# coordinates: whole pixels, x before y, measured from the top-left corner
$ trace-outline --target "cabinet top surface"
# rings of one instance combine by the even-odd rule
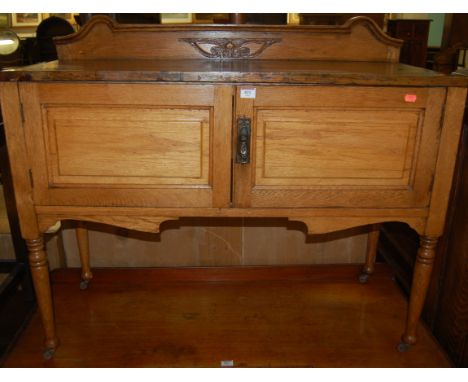
[[[84,60],[62,63],[58,61],[47,62],[25,67],[5,69],[0,75],[1,81],[81,81],[92,82],[96,81],[109,82],[153,82],[240,83],[260,83],[355,85],[411,86],[467,86],[468,78],[461,76],[449,76],[421,68],[395,63],[361,62],[264,60],[248,61],[235,60],[231,61],[203,60]]]
[[[66,81],[163,82],[246,83],[270,83],[408,86],[467,86],[468,80],[460,76],[448,76],[420,68],[399,64],[398,59],[402,41],[389,37],[369,18],[357,17],[340,26],[291,26],[167,25],[131,25],[117,24],[107,16],[96,16],[77,33],[55,39],[59,60],[25,67],[7,69],[0,73],[0,81]]]

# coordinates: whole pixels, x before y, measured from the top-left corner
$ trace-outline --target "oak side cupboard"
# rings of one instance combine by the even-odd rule
[[[1,104],[22,235],[27,243],[32,275],[45,332],[45,357],[51,357],[57,348],[51,291],[43,234],[63,219],[96,222],[147,232],[157,232],[162,221],[184,217],[284,217],[306,223],[309,233],[324,233],[359,226],[370,226],[369,242],[375,242],[379,222],[404,221],[420,235],[420,246],[416,261],[405,330],[397,347],[401,352],[416,343],[418,322],[429,282],[437,242],[443,230],[466,96],[467,78],[445,75],[398,63],[402,41],[386,36],[371,19],[356,17],[339,26],[157,25],[118,25],[106,16],[96,16],[77,33],[56,39],[59,60],[1,72],[0,81]],[[86,246],[86,228],[77,229],[81,249],[83,288],[92,277]],[[369,251],[361,280],[372,274],[375,251]]]

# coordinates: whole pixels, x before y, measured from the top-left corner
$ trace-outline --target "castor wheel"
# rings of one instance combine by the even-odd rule
[[[410,344],[409,344],[402,342],[398,344],[397,347],[398,352],[402,353],[408,351],[410,347]]]
[[[43,352],[43,357],[45,360],[49,360],[53,358],[55,351],[56,350],[52,348],[50,349],[45,349]]]
[[[80,284],[80,288],[81,290],[85,290],[87,289],[89,284],[89,280],[81,280]]]
[[[359,282],[363,284],[368,282],[369,278],[369,274],[362,272],[364,273],[361,273],[358,277]]]

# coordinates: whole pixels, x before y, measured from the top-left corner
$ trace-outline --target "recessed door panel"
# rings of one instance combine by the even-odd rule
[[[45,108],[47,123],[45,127],[48,138],[47,160],[50,168],[49,182],[54,185],[79,184],[105,184],[120,188],[121,184],[167,185],[209,185],[210,129],[210,109],[176,109],[141,107],[56,107],[52,106]]]
[[[364,186],[368,185],[409,186],[411,182],[411,175],[418,146],[416,141],[421,112],[415,111],[402,111],[396,115],[394,111],[376,110],[362,110],[348,109],[340,110],[311,108],[298,110],[278,109],[261,109],[257,111],[255,185],[260,186],[303,186],[326,185],[345,185]]]

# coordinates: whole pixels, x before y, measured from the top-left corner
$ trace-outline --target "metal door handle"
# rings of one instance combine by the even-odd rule
[[[248,164],[250,161],[250,147],[251,125],[251,119],[244,117],[240,117],[237,122],[237,146],[236,163],[243,164]]]

